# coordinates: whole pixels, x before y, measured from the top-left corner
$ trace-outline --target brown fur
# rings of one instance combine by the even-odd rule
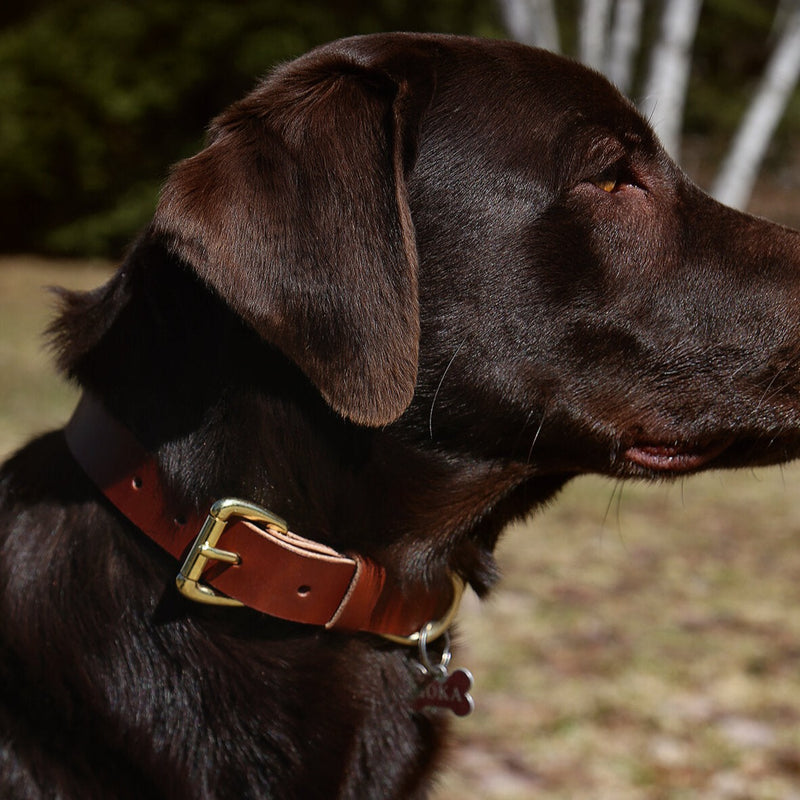
[[[153,221],[107,285],[87,295],[66,294],[54,332],[63,371],[101,400],[156,455],[171,492],[200,511],[220,496],[241,496],[270,508],[304,536],[379,560],[399,581],[448,586],[448,572],[459,572],[482,595],[496,579],[492,551],[503,526],[546,501],[572,476],[591,471],[621,477],[653,477],[793,459],[800,445],[799,234],[724,208],[700,192],[663,153],[645,120],[599,75],[557,56],[507,43],[422,35],[379,35],[336,42],[280,68],[212,124],[207,148],[172,171]],[[175,595],[175,565],[96,494],[55,431],[31,443],[6,464],[0,476],[0,794],[5,797],[113,798],[407,798],[424,796],[442,741],[443,723],[436,715],[412,711],[414,651],[373,636],[325,632],[238,610],[197,607]],[[617,182],[610,193],[597,185],[610,174]]]

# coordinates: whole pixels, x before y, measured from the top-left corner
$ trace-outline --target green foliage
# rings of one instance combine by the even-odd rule
[[[775,17],[775,2],[755,3],[750,0],[705,0],[702,11],[693,52],[692,70],[685,120],[686,128],[691,132],[710,135],[722,135],[735,129],[761,76],[775,42],[772,34]]]
[[[208,120],[251,87],[275,63],[295,56],[316,44],[340,36],[377,30],[406,29],[498,33],[494,7],[476,0],[376,1],[261,0],[257,3],[240,0],[38,0],[26,9],[0,12],[0,135],[0,249],[114,256],[150,216],[168,164],[198,149]]]
[[[150,217],[169,164],[199,149],[208,120],[242,94],[276,63],[294,57],[315,45],[340,36],[382,30],[425,30],[503,36],[497,2],[490,0],[294,0],[72,0],[29,0],[0,7],[0,251],[116,256]],[[705,0],[693,53],[692,76],[686,107],[686,132],[715,139],[722,151],[745,109],[774,44],[773,25],[777,0]],[[574,53],[580,0],[557,2],[565,53]],[[639,72],[641,81],[658,27],[662,3],[647,3]],[[775,138],[774,150],[787,149],[800,122],[800,101],[795,100]]]

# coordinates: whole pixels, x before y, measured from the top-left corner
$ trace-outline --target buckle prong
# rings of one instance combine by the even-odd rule
[[[235,565],[241,564],[241,557],[236,553],[210,546],[207,541],[202,544],[200,549],[202,554],[206,558],[211,559]]]
[[[283,533],[288,533],[288,527],[285,521],[271,512],[255,504],[234,498],[224,498],[213,504],[207,517],[185,559],[176,578],[176,586],[182,594],[193,601],[208,604],[239,607],[245,605],[240,601],[222,594],[206,584],[200,583],[200,579],[210,560],[236,565],[242,562],[238,553],[217,548],[216,546],[226,527],[233,518],[238,518],[272,527]]]

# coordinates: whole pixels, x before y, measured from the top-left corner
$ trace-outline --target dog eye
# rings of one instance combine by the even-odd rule
[[[590,182],[605,192],[612,193],[618,189],[622,183],[617,166],[613,166],[604,170],[590,179]]]

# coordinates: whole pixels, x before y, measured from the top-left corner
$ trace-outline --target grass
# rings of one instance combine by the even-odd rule
[[[112,268],[103,262],[60,262],[36,258],[0,257],[0,408],[0,455],[7,453],[19,446],[33,434],[63,424],[76,400],[78,391],[56,375],[43,333],[54,313],[55,299],[47,287],[60,286],[76,289],[91,288],[106,280]]]
[[[799,468],[710,474],[666,485],[615,484],[591,477],[575,481],[552,507],[507,533],[498,552],[505,580],[484,605],[468,595],[461,612],[455,663],[469,667],[475,675],[476,713],[453,724],[454,747],[434,800],[512,800],[535,797],[547,800],[679,800],[702,797],[712,800],[800,800],[800,593],[800,521]],[[44,285],[59,284],[84,289],[102,282],[110,272],[106,264],[74,264],[0,258],[0,452],[9,452],[33,433],[65,421],[77,395],[54,374],[39,336],[51,312]]]
[[[800,620],[794,612],[800,601],[800,502],[794,489],[800,472],[792,466],[783,470],[709,474],[671,485],[619,487],[598,479],[578,479],[552,508],[508,533],[498,553],[506,577],[487,605],[470,602],[461,617],[461,644],[456,661],[476,673],[475,716],[454,726],[459,746],[436,800],[539,798],[664,798],[800,798]]]

